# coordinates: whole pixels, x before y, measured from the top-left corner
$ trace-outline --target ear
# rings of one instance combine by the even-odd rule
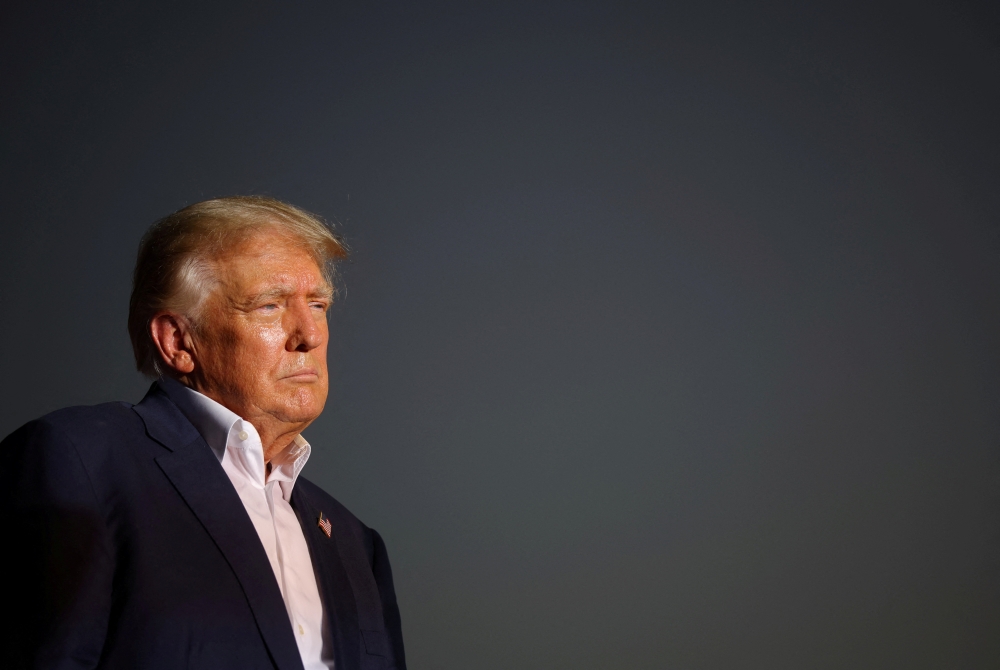
[[[190,333],[190,323],[182,316],[170,312],[157,314],[150,320],[150,333],[153,341],[163,362],[178,373],[183,374],[189,374],[195,370],[195,363],[192,339]]]

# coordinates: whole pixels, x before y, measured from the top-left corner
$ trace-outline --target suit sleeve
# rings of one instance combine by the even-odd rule
[[[375,530],[371,530],[373,542],[373,552],[372,569],[380,596],[385,626],[392,652],[392,658],[394,663],[391,667],[397,670],[405,670],[406,666],[404,653],[400,614],[395,594],[391,569],[383,540]]]
[[[107,527],[90,479],[75,446],[64,432],[43,419],[26,425],[0,442],[0,452],[13,478],[0,495],[0,505],[11,529],[9,557],[14,561],[7,611],[18,613],[2,628],[8,640],[4,646],[5,668],[92,668],[98,665],[107,631],[114,568]]]

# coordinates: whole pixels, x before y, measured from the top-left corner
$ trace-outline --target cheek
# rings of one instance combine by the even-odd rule
[[[256,386],[264,384],[276,367],[280,365],[285,343],[285,337],[280,327],[273,327],[268,324],[252,324],[234,338],[234,347],[235,359],[231,373],[237,375],[247,382],[256,379]]]
[[[277,357],[284,349],[287,336],[280,324],[256,324],[251,327],[245,338],[245,347],[257,357]]]
[[[325,337],[323,343],[315,348],[312,352],[312,356],[315,362],[321,369],[325,371],[327,366],[327,341]]]

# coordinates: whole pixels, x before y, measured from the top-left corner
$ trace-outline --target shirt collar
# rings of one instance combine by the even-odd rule
[[[221,463],[227,447],[229,433],[233,425],[240,419],[238,415],[219,403],[173,379],[162,377],[157,381],[168,396],[200,433]]]
[[[216,401],[170,378],[162,377],[157,381],[168,396],[200,433],[221,463],[226,455],[226,451],[233,442],[230,438],[234,428],[247,423],[241,417]],[[300,435],[296,435],[288,447],[271,460],[271,472],[267,481],[278,481],[286,498],[290,495],[295,482],[311,453],[311,445]]]

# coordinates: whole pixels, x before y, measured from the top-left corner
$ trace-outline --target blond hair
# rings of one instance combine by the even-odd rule
[[[133,284],[129,308],[128,327],[137,369],[144,374],[155,377],[162,373],[158,352],[150,333],[150,323],[153,317],[164,311],[174,311],[195,322],[201,304],[209,292],[214,280],[212,260],[227,248],[231,248],[264,229],[275,229],[300,241],[316,261],[332,289],[334,282],[334,263],[346,257],[346,246],[327,224],[316,216],[284,202],[264,196],[232,196],[203,201],[184,208],[154,223],[144,235],[140,243],[133,275]]]

